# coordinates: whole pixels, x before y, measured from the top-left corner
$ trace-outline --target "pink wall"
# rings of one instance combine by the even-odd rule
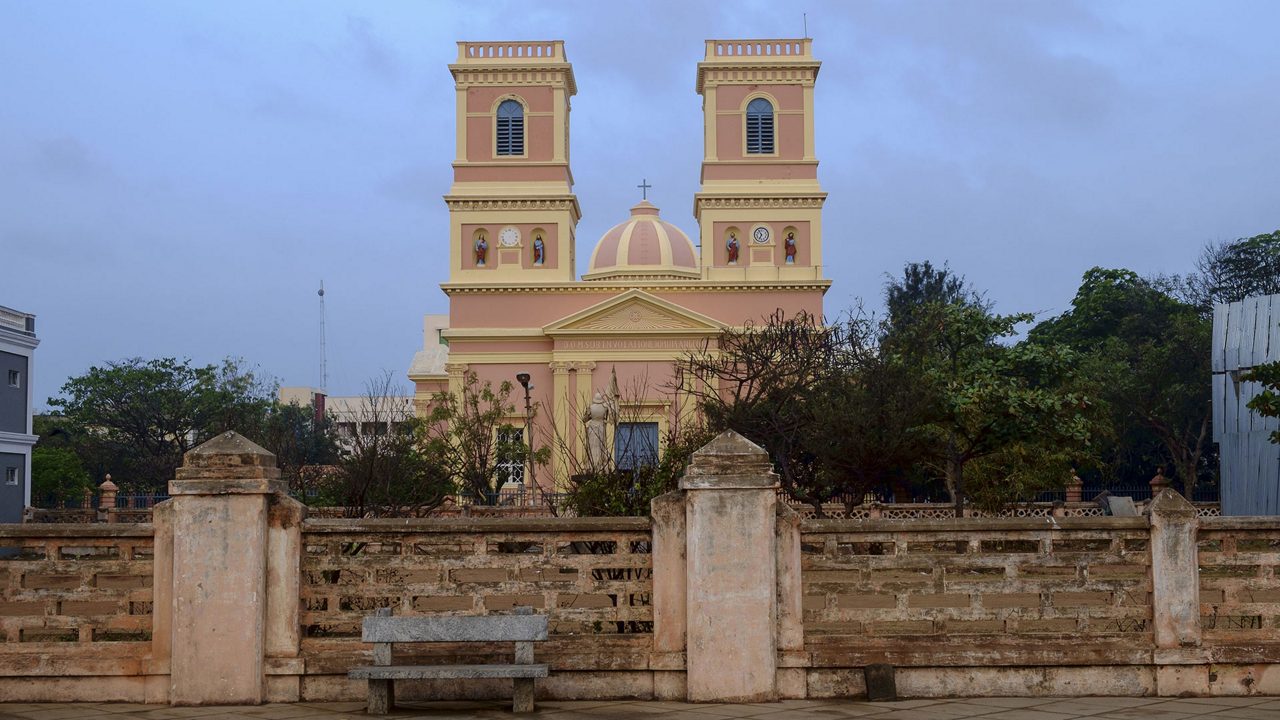
[[[495,128],[493,114],[498,98],[508,95],[515,95],[523,99],[528,113],[551,113],[554,108],[554,91],[548,87],[507,86],[503,87],[474,87],[467,90],[467,113],[484,113],[484,116],[467,117],[467,159],[474,162],[487,162],[493,159],[493,144]],[[550,115],[532,116],[526,115],[526,153],[530,161],[549,161],[554,155],[554,117]]]

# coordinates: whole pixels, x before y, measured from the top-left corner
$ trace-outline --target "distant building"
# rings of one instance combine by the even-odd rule
[[[38,438],[33,433],[32,418],[33,398],[31,381],[34,351],[39,342],[35,334],[35,316],[0,306],[0,523],[21,523],[24,508],[31,504],[31,450]]]
[[[368,396],[326,396],[322,390],[306,387],[280,387],[278,395],[281,403],[315,407],[318,413],[326,414],[332,421],[340,442],[346,443],[358,435],[385,433],[390,426],[412,417],[414,413],[411,398],[406,396],[379,398],[377,408]]]

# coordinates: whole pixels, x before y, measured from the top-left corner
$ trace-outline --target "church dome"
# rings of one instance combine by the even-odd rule
[[[693,244],[685,233],[675,226],[660,219],[658,208],[647,201],[642,201],[631,208],[631,219],[612,227],[599,241],[591,257],[588,273],[582,276],[583,280],[654,280],[700,278],[697,255]]]

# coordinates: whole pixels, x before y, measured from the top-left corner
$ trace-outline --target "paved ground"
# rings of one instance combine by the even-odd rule
[[[1166,699],[1162,698],[1089,698],[996,698],[908,701],[873,703],[842,700],[794,700],[765,704],[739,705],[698,705],[674,702],[570,701],[541,701],[534,717],[552,720],[723,720],[729,718],[750,718],[754,720],[844,720],[851,717],[872,720],[1066,720],[1081,718],[1100,720],[1280,720],[1280,697]],[[346,718],[366,718],[362,703],[309,703],[232,707],[173,708],[159,705],[107,704],[0,704],[0,720],[77,720],[83,718],[107,718],[111,720],[339,720]],[[406,703],[388,717],[398,720],[413,718],[512,718],[509,703],[489,702]]]

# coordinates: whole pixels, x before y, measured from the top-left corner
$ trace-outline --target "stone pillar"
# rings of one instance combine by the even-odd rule
[[[107,474],[103,483],[99,487],[98,522],[112,522],[112,516],[116,506],[116,501],[119,488],[112,480],[110,474]]]
[[[687,699],[692,702],[756,702],[776,699],[777,641],[777,579],[775,522],[777,481],[766,452],[733,431],[726,431],[695,453],[679,488],[685,492],[686,544]]]
[[[776,690],[779,697],[785,699],[801,699],[807,696],[807,670],[809,660],[804,648],[803,615],[803,597],[801,567],[802,554],[800,526],[801,516],[785,502],[778,502],[776,510],[777,616],[777,641],[779,664],[776,673]]]
[[[687,694],[685,653],[687,597],[686,542],[687,541],[684,492],[672,491],[651,500],[653,584],[653,609],[654,627],[651,666],[654,672],[654,697],[659,700],[684,700]]]
[[[1201,646],[1201,637],[1197,537],[1198,520],[1195,508],[1181,495],[1168,486],[1161,486],[1147,508],[1151,525],[1151,562],[1153,618],[1158,695],[1166,696],[1205,692],[1208,684],[1208,659]]]
[[[259,704],[267,698],[264,665],[267,609],[271,602],[267,595],[268,513],[272,493],[285,494],[274,455],[236,433],[227,432],[188,452],[169,489],[172,496],[172,593],[169,701],[176,705]]]
[[[1073,472],[1073,474],[1066,484],[1065,489],[1065,501],[1069,503],[1077,503],[1082,502],[1082,495],[1083,481]]]

